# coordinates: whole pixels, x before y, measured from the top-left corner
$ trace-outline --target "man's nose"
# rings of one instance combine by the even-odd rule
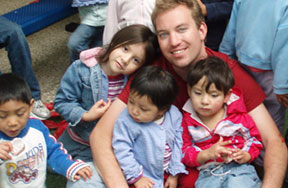
[[[170,34],[170,44],[173,46],[177,46],[179,43],[180,39],[177,33],[174,32]]]

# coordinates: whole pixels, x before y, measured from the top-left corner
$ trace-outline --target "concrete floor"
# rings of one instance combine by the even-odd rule
[[[31,52],[33,68],[40,84],[42,95],[42,100],[45,102],[53,102],[56,93],[60,82],[62,77],[69,65],[69,55],[67,45],[68,40],[71,33],[64,30],[66,25],[72,22],[79,22],[79,18],[78,14],[75,15],[71,16],[33,34],[28,36],[27,37]],[[0,12],[1,15],[6,13],[10,11],[21,7],[27,4],[33,0],[10,0],[8,1],[4,0],[0,0],[1,3]],[[9,72],[11,71],[9,62],[6,51],[3,47],[0,51],[0,68],[2,72]]]

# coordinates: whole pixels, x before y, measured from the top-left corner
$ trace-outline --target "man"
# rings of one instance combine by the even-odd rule
[[[30,87],[32,94],[32,96],[35,100],[34,107],[31,113],[31,117],[34,117],[42,120],[50,118],[50,112],[47,108],[43,103],[41,99],[40,85],[39,84],[35,74],[33,70],[31,57],[30,50],[27,40],[23,32],[21,27],[15,23],[14,23],[2,16],[0,16],[0,47],[5,47],[8,53],[8,57],[10,62],[13,73],[25,79]]]
[[[287,148],[274,122],[263,104],[265,96],[257,83],[240,67],[238,62],[230,59],[226,55],[215,52],[205,47],[205,39],[207,32],[207,28],[199,6],[196,0],[157,0],[154,11],[152,15],[152,20],[156,29],[160,47],[164,57],[160,58],[156,63],[173,73],[182,91],[179,95],[177,103],[181,106],[182,101],[187,99],[186,84],[185,84],[187,68],[201,59],[208,57],[208,55],[214,55],[222,58],[228,63],[233,72],[236,79],[236,85],[243,87],[246,107],[256,123],[261,134],[266,151],[264,168],[265,172],[263,183],[263,187],[281,187],[283,182],[287,164]],[[95,164],[107,187],[115,187],[120,188],[128,186],[114,155],[112,148],[112,140],[114,124],[118,116],[126,106],[127,98],[127,93],[130,93],[127,87],[115,102],[110,107],[98,123],[90,137],[90,141],[93,153]]]

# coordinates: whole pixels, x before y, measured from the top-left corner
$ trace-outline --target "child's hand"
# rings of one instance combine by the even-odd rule
[[[100,118],[106,111],[110,105],[111,104],[111,100],[109,99],[107,103],[105,102],[101,99],[102,100],[97,101],[91,108],[88,112],[84,113],[84,115],[83,115],[82,119],[87,122],[91,122],[96,120]]]
[[[154,182],[154,181],[147,177],[143,177],[145,176],[142,177],[137,181],[134,183],[134,186],[137,188],[153,188],[155,183]]]
[[[178,183],[178,175],[175,176],[169,175],[165,183],[164,188],[176,188]]]
[[[210,155],[209,159],[211,160],[215,160],[220,157],[223,156],[227,155],[231,155],[232,153],[232,149],[224,146],[231,144],[231,140],[225,141],[224,142],[222,137],[220,137],[219,141],[213,145],[213,146],[206,150],[209,151],[209,157]]]
[[[232,158],[233,160],[239,164],[241,164],[249,162],[251,158],[251,155],[246,151],[240,149],[236,149],[233,151]]]
[[[5,160],[11,160],[12,158],[9,154],[13,149],[12,143],[10,142],[4,142],[0,143],[0,159]]]
[[[88,167],[85,167],[81,169],[75,174],[74,179],[76,180],[80,180],[81,176],[86,182],[87,178],[87,176],[90,180],[93,174],[93,172],[90,166],[86,166]]]

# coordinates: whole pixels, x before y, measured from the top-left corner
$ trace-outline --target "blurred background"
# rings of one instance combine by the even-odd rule
[[[69,54],[67,45],[69,36],[71,35],[71,32],[65,31],[65,26],[70,23],[73,22],[79,23],[79,18],[78,14],[74,14],[43,29],[32,34],[27,36],[31,51],[33,68],[40,84],[42,94],[42,98],[43,102],[53,102],[55,96],[61,79],[69,65]],[[27,5],[34,0],[0,0],[1,4],[0,9],[0,14],[2,15],[9,12]],[[10,64],[7,55],[5,48],[0,48],[0,68],[2,72],[11,72]]]

